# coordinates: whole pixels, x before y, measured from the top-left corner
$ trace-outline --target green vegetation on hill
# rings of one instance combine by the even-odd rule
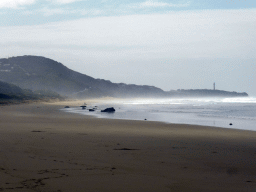
[[[34,92],[28,89],[22,89],[19,87],[15,85],[0,81],[0,105],[2,104],[6,104],[23,103],[31,101],[47,101],[55,99],[63,100],[63,96],[62,98],[58,93],[52,91],[46,90],[40,90],[34,91]]]

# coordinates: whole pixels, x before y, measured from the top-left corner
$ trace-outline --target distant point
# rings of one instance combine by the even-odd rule
[[[215,81],[213,84],[213,90],[215,90]]]

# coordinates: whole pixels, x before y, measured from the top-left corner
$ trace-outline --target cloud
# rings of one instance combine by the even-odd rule
[[[97,16],[102,15],[106,13],[104,10],[96,9],[90,9],[88,10],[77,10],[76,13],[78,13],[82,15],[95,16]]]
[[[114,58],[121,57],[147,57],[151,58],[155,57],[170,58],[208,58],[255,57],[256,40],[253,31],[256,31],[256,9],[248,10],[219,10],[189,11],[171,12],[167,14],[133,15],[114,17],[102,17],[82,19],[35,26],[0,27],[0,33],[2,46],[15,44],[23,46],[33,44],[33,46],[42,45],[58,48],[68,47],[77,49],[86,50],[96,57],[99,53],[107,55]]]
[[[49,8],[45,7],[41,9],[36,12],[40,12],[45,16],[50,16],[58,14],[69,14],[69,11],[66,10],[62,8]]]
[[[81,9],[63,8],[53,8],[45,7],[38,10],[37,9],[37,13],[41,13],[46,17],[54,15],[78,15],[76,14],[83,16],[96,16],[104,14],[104,11],[99,9],[91,9],[87,10],[85,9]],[[32,12],[26,11],[22,13],[25,14],[34,14],[34,12]]]
[[[53,2],[59,4],[68,4],[81,1],[83,0],[49,0],[47,1]]]
[[[40,10],[45,16],[49,16],[57,14],[67,14],[65,15],[71,14],[81,16],[92,16],[90,17],[97,16],[103,16],[109,15],[107,16],[116,15],[131,15],[135,13],[144,13],[145,10],[142,9],[151,8],[164,8],[177,7],[175,8],[189,6],[190,4],[189,2],[185,4],[177,4],[167,3],[155,1],[144,1],[146,2],[131,4],[122,4],[118,6],[109,5],[101,9],[97,8],[87,8],[89,9],[83,8],[74,8],[68,7],[70,8],[64,7],[55,9],[50,7],[44,8]],[[56,0],[55,2],[60,2],[65,3],[72,2],[74,1],[60,1]],[[159,11],[157,10],[153,10],[152,13]]]
[[[178,4],[168,3],[156,1],[150,0],[140,3],[137,3],[130,6],[130,7],[137,8],[156,8],[171,7],[177,8],[180,7],[186,7],[190,6],[190,2],[183,4]]]
[[[0,3],[0,8],[17,8],[21,6],[30,5],[34,3],[35,3],[36,0],[1,0]]]

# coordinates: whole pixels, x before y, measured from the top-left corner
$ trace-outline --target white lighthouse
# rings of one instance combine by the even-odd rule
[[[213,84],[213,90],[215,90],[215,81]]]

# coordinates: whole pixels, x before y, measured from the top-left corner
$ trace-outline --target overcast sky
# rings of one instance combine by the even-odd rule
[[[256,7],[256,0],[139,0],[98,0],[0,0],[0,48],[1,58],[23,55],[33,55],[44,56],[60,62],[71,69],[96,78],[106,79],[116,83],[122,82],[127,83],[153,85],[165,90],[178,89],[197,89],[206,88],[211,89],[214,81],[217,89],[232,91],[247,92],[252,95],[256,96]]]

